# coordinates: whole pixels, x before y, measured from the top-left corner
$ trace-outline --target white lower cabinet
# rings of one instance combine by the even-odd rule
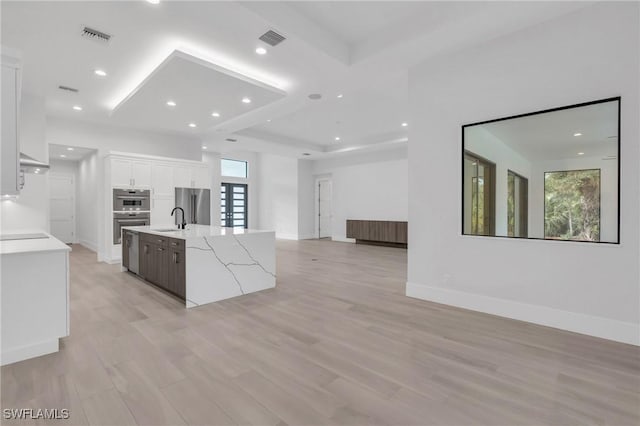
[[[2,242],[3,252],[0,256],[2,290],[0,331],[1,339],[1,349],[0,364],[4,365],[58,351],[59,347],[59,339],[69,335],[69,265],[68,258],[69,248],[60,241],[51,238],[46,240],[30,240]],[[6,253],[4,249],[9,245],[18,246],[32,245],[32,251],[20,251]]]

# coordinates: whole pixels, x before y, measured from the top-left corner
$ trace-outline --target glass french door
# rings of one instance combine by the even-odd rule
[[[221,201],[220,222],[222,227],[235,227],[248,228],[248,184],[226,183],[221,183]]]

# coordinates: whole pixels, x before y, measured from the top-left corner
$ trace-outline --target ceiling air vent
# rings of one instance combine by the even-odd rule
[[[78,93],[79,91],[78,89],[62,85],[61,85],[58,87],[60,90],[72,92],[74,93]]]
[[[261,36],[258,38],[262,41],[272,46],[275,46],[279,44],[286,39],[285,37],[275,32],[276,31],[269,30]]]
[[[111,35],[105,33],[91,28],[89,27],[84,27],[82,32],[82,36],[90,38],[96,40],[106,42],[110,41]]]
[[[229,142],[237,142],[237,139],[229,138],[224,139]]]

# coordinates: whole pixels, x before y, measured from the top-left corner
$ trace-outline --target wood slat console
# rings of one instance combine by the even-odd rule
[[[408,238],[408,223],[400,221],[355,220],[347,220],[346,231],[347,238],[352,238],[356,239],[356,243],[380,245],[400,247],[407,248]]]

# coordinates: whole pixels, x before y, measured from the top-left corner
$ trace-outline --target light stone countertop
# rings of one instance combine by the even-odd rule
[[[31,229],[27,230],[13,231],[4,233],[1,235],[14,235],[18,234],[22,235],[35,234],[45,234],[49,238],[27,239],[0,241],[0,254],[4,255],[13,254],[58,251],[71,251],[71,247],[57,239],[51,235],[41,230],[36,230]]]
[[[214,237],[230,235],[240,235],[266,233],[275,233],[275,231],[238,228],[228,228],[216,226],[204,225],[199,225],[189,224],[185,230],[176,229],[175,226],[142,226],[124,227],[121,229],[135,232],[146,233],[180,239],[186,240],[193,239],[198,239],[204,237]],[[166,231],[172,229],[174,230],[168,231]]]

